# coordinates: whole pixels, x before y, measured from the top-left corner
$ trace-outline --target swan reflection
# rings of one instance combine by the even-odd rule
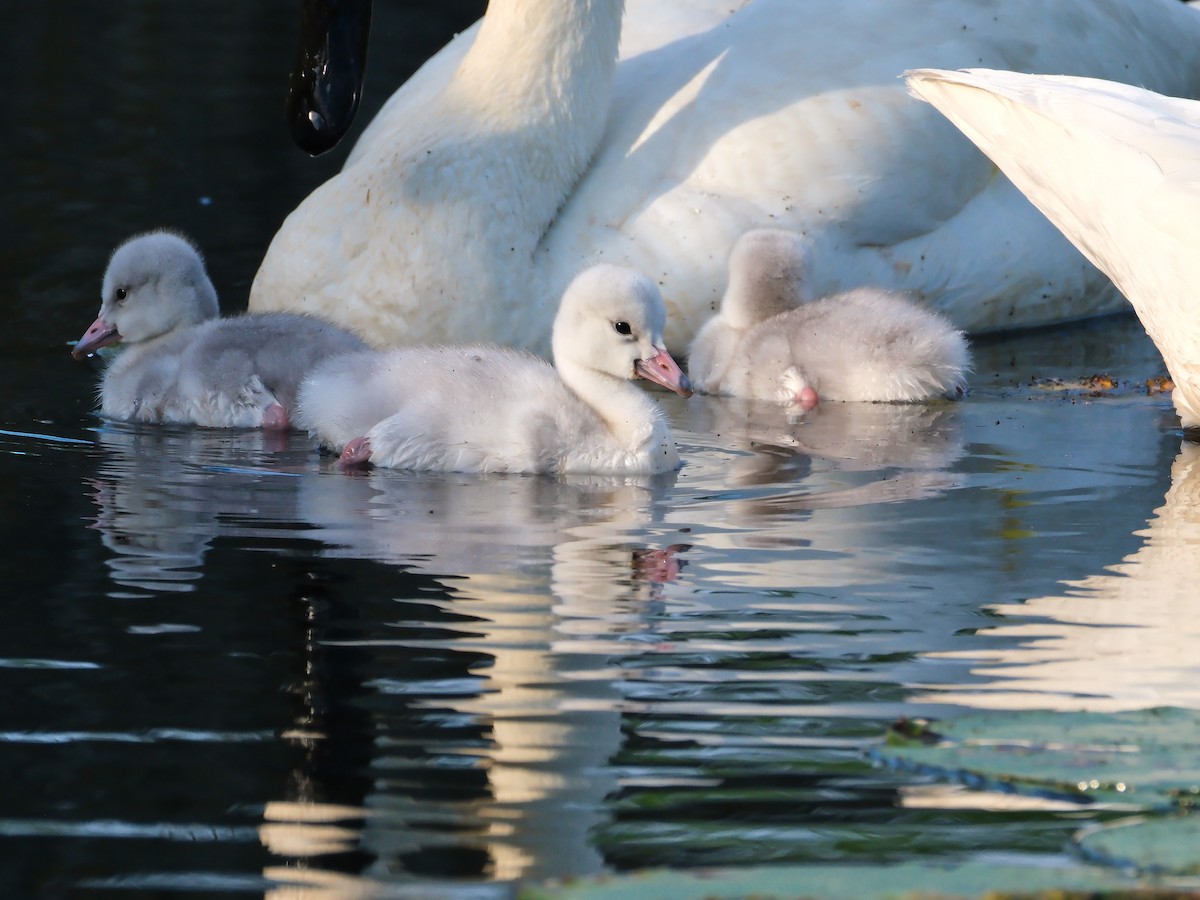
[[[950,486],[946,471],[965,454],[958,404],[946,402],[927,404],[857,403],[829,402],[798,416],[788,414],[777,404],[713,396],[689,408],[691,429],[721,442],[729,485],[743,487],[774,486],[776,490],[758,495],[736,510],[747,515],[775,515],[809,509],[843,507],[931,496]],[[851,488],[830,486],[827,472],[883,473],[878,477]],[[804,479],[803,491],[778,492],[780,485],[793,485]]]
[[[383,610],[379,616],[349,629],[313,590],[299,585],[306,630],[304,675],[294,690],[305,710],[282,735],[301,755],[288,792],[268,805],[259,837],[283,858],[313,858],[358,846],[382,860],[409,860],[420,848],[475,845],[493,878],[540,877],[599,870],[602,861],[588,834],[603,819],[603,799],[616,785],[607,763],[621,745],[619,684],[598,676],[593,648],[583,636],[617,638],[646,630],[646,618],[686,563],[686,539],[663,519],[664,501],[676,478],[435,476],[379,471],[358,478],[342,475],[301,436],[105,425],[97,434],[104,456],[88,488],[98,508],[94,524],[108,550],[113,593],[195,590],[205,573],[205,557],[219,538],[260,545],[264,536],[302,543],[314,574],[321,559],[368,560],[421,576],[440,591],[412,591],[413,582],[335,585],[325,595],[341,608]],[[408,790],[395,774],[417,767],[425,778],[442,763],[414,761],[411,748],[388,739],[405,710],[454,717],[481,737],[477,742],[440,737],[448,749],[432,754],[454,770],[461,798],[449,803],[445,790]],[[355,806],[324,801],[322,769],[338,751],[325,748],[331,741],[368,760],[379,776]],[[440,685],[388,670],[387,659],[395,653],[443,659]],[[355,734],[336,734],[346,716],[337,708],[373,696],[368,712],[354,714]],[[396,614],[389,620],[381,590],[398,591]],[[446,818],[448,808],[458,825],[446,832],[427,824]],[[346,698],[345,671],[355,679]]]
[[[1195,650],[1200,639],[1200,609],[1197,605],[1194,578],[1200,567],[1200,444],[1184,442],[1171,468],[1171,483],[1162,504],[1144,529],[1133,532],[1144,539],[1142,547],[1102,572],[1063,582],[1063,592],[991,607],[1005,622],[983,633],[1005,647],[989,652],[986,644],[970,652],[944,652],[931,655],[971,661],[976,683],[968,690],[951,684],[923,699],[997,709],[1046,709],[1108,711],[1168,706],[1200,708],[1200,658]]]

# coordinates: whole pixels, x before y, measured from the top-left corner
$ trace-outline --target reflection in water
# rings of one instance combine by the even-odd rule
[[[669,677],[660,701],[651,686],[676,658],[689,681],[698,675],[692,654],[718,658],[733,684],[743,683],[710,710],[724,716],[785,715],[795,707],[788,687],[763,707],[754,698],[778,678],[804,695],[811,692],[787,665],[787,655],[815,652],[811,622],[796,627],[794,616],[841,619],[855,634],[870,633],[879,613],[859,613],[856,604],[727,595],[733,605],[757,607],[738,613],[684,590],[669,599],[666,593],[693,533],[710,549],[720,548],[731,524],[764,553],[740,564],[778,591],[783,585],[812,583],[822,553],[780,556],[797,538],[760,540],[765,516],[781,534],[795,535],[797,514],[926,496],[964,451],[953,408],[832,405],[804,423],[789,425],[774,406],[749,417],[749,409],[715,404],[697,413],[724,416],[721,421],[688,422],[708,443],[716,431],[731,452],[707,446],[684,470],[702,480],[700,505],[680,504],[674,476],[658,480],[428,477],[378,471],[369,478],[324,478],[303,484],[299,511],[333,555],[364,556],[432,574],[454,592],[453,610],[468,615],[453,637],[396,638],[403,648],[471,648],[489,657],[485,685],[458,698],[439,698],[456,713],[489,723],[492,742],[486,754],[489,796],[471,807],[497,878],[531,878],[599,871],[605,860],[589,835],[612,828],[603,800],[620,788],[611,762],[621,751],[623,713],[697,715],[686,695],[672,698]],[[382,858],[395,858],[413,836],[394,825],[437,816],[436,809],[380,787],[365,802],[379,813],[365,823],[364,843]],[[766,625],[776,640],[751,643],[779,655],[779,666],[739,671],[735,661],[748,646],[723,646],[710,630],[753,633]],[[711,779],[690,773],[667,772],[627,782],[693,789]],[[675,529],[662,520],[668,508],[702,520]],[[832,487],[836,472],[854,474],[854,488]],[[701,583],[704,592],[729,590],[724,577]],[[400,767],[382,745],[374,765]],[[852,653],[894,640],[882,632]],[[717,453],[728,454],[735,464],[710,467]],[[906,471],[932,476],[928,482],[905,482]],[[379,689],[412,690],[393,681],[377,681]],[[685,621],[697,632],[688,639],[677,631]]]
[[[811,476],[813,460],[829,462],[840,472],[884,472],[884,476],[851,488],[822,490],[817,479],[802,492],[758,493],[737,508],[749,517],[783,515],[816,508],[832,508],[915,499],[935,495],[954,483],[945,473],[965,452],[957,404],[826,403],[797,418],[787,415],[778,405],[732,398],[712,397],[697,405],[691,426],[698,431],[715,435],[731,453],[728,475],[730,485],[745,486],[789,484]]]
[[[106,426],[98,436],[107,456],[91,486],[113,581],[120,587],[173,592],[201,577],[206,553],[217,538],[270,529],[272,523],[306,523],[305,538],[324,542],[328,558],[370,559],[431,575],[447,589],[407,602],[441,606],[446,614],[436,630],[411,619],[385,623],[395,636],[343,637],[322,628],[321,611],[311,604],[311,674],[327,674],[330,654],[341,650],[373,654],[390,645],[408,652],[451,650],[474,663],[444,687],[442,713],[475,722],[489,741],[474,751],[455,748],[425,763],[383,741],[370,752],[371,767],[382,772],[443,766],[485,773],[486,786],[454,816],[478,824],[474,842],[489,855],[488,874],[499,879],[597,871],[602,861],[587,839],[613,781],[603,768],[620,744],[618,696],[610,681],[585,677],[596,665],[571,647],[557,645],[557,624],[577,617],[589,620],[588,634],[636,632],[661,583],[678,577],[685,543],[649,543],[661,497],[675,476],[654,479],[419,476],[379,471],[363,478],[318,471],[310,446],[296,436]],[[383,860],[410,857],[415,848],[447,843],[427,825],[445,817],[443,796],[424,801],[397,792],[393,778],[383,777],[365,796],[358,812],[315,802],[306,777],[297,777],[292,798],[268,804],[261,838],[279,855],[343,853],[361,823],[363,847]],[[311,712],[285,735],[308,754],[328,737],[329,718],[317,697],[327,687],[306,679],[304,691]],[[430,687],[383,673],[357,686],[384,697],[428,694]],[[299,464],[287,441],[306,445],[310,458]],[[363,736],[380,728],[359,722]]]
[[[676,432],[696,443],[682,477],[718,489],[697,492],[675,517],[706,533],[709,552],[702,564],[726,589],[772,591],[801,586],[855,585],[868,590],[893,578],[896,555],[904,556],[905,538],[879,555],[858,552],[884,539],[890,526],[874,522],[877,507],[940,497],[965,482],[954,466],[966,452],[960,404],[888,404],[826,403],[799,419],[791,419],[776,405],[725,398],[707,398],[687,407],[687,429]],[[858,609],[857,598],[842,608]]]
[[[777,405],[724,397],[712,397],[695,406],[692,426],[697,430],[709,432],[736,448],[777,447],[836,462],[851,470],[906,469],[945,469],[964,453],[959,419],[960,403],[946,402],[923,404],[829,402],[794,418]]]
[[[502,880],[599,871],[603,861],[587,835],[602,820],[603,799],[616,785],[606,765],[620,745],[619,694],[610,679],[594,677],[597,664],[573,646],[570,620],[587,619],[586,635],[637,633],[662,579],[674,577],[679,564],[675,545],[646,547],[655,530],[659,504],[674,475],[654,479],[433,476],[377,471],[365,478],[329,477],[307,481],[301,492],[301,516],[318,527],[313,536],[332,546],[325,553],[370,558],[432,574],[453,591],[453,608],[465,619],[452,636],[395,638],[404,649],[445,648],[478,652],[489,661],[470,670],[481,681],[476,689],[444,700],[456,715],[489,725],[491,741],[476,765],[486,765],[488,793],[461,813],[481,824],[480,845],[488,850],[491,876]],[[388,813],[365,823],[364,844],[384,859],[399,855],[412,834],[396,830],[397,822],[438,818],[437,809],[381,789],[366,799],[368,807]],[[373,765],[383,769],[409,766],[381,745]],[[409,685],[379,678],[374,687],[383,692],[412,690]]]
[[[221,518],[226,512],[255,517],[267,480],[291,475],[281,455],[299,436],[251,430],[214,431],[201,429],[141,428],[107,422],[97,432],[98,445],[106,452],[97,474],[87,480],[99,514],[92,524],[111,553],[106,561],[116,585],[150,591],[189,591],[194,581],[202,577],[204,556],[213,539],[223,531]],[[291,520],[290,510],[274,510],[274,514]]]
[[[1200,608],[1196,603],[1195,578],[1200,569],[1200,444],[1184,442],[1171,469],[1171,486],[1147,527],[1134,533],[1145,540],[1140,548],[1103,572],[1064,582],[1064,593],[994,606],[995,613],[1007,620],[985,633],[1004,640],[1008,646],[998,651],[942,652],[937,657],[969,659],[978,681],[967,693],[947,684],[933,699],[984,708],[1113,711],[1169,706],[1200,708]]]
[[[666,399],[687,465],[661,479],[424,475],[385,471],[345,476],[304,437],[105,425],[96,432],[98,460],[83,471],[109,571],[109,598],[128,601],[146,645],[181,635],[171,624],[198,620],[186,605],[240,585],[234,602],[260,608],[263,579],[285,595],[287,620],[274,623],[275,650],[294,666],[284,678],[290,713],[269,720],[291,766],[257,809],[257,839],[270,861],[255,871],[286,897],[307,890],[366,891],[380,882],[453,886],[587,873],[624,866],[837,858],[869,822],[884,846],[939,853],[989,842],[996,826],[930,804],[917,819],[895,819],[906,776],[870,771],[859,755],[890,718],[929,713],[946,694],[930,686],[978,682],[970,666],[991,646],[1018,648],[1021,638],[995,638],[981,606],[1014,603],[1130,552],[1131,538],[1117,529],[1080,537],[1079,514],[1102,506],[1141,519],[1148,462],[1160,441],[1136,403],[1091,410],[1037,401],[1002,417],[987,402],[914,406],[830,404],[792,423],[777,408]],[[1136,436],[1115,452],[1096,437],[1125,426]],[[1070,827],[1048,812],[1043,849]],[[196,677],[217,705],[228,687]]]

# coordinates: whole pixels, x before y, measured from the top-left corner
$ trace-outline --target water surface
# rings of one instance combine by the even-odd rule
[[[1162,366],[1135,320],[1126,317],[978,344],[973,394],[964,402],[909,406],[828,404],[798,423],[772,407],[662,395],[687,465],[662,479],[341,475],[307,437],[107,424],[91,415],[96,365],[72,362],[66,349],[94,317],[106,253],[130,232],[164,224],[186,229],[203,244],[226,309],[237,309],[277,222],[338,160],[310,161],[289,147],[280,111],[294,28],[292,3],[134,4],[115,16],[84,2],[12,9],[0,45],[18,80],[10,93],[0,277],[10,339],[0,373],[0,574],[6,626],[0,639],[0,799],[0,887],[13,896],[104,888],[154,895],[173,890],[285,895],[298,885],[368,892],[420,886],[455,897],[502,896],[512,881],[669,865],[950,860],[1004,852],[1026,860],[1061,860],[1070,834],[1108,811],[976,792],[872,765],[867,757],[891,720],[983,709],[1108,709],[1200,705],[1194,646],[1200,625],[1186,590],[1195,567],[1197,462],[1165,400],[1140,386]],[[367,116],[414,61],[373,57]],[[400,39],[408,12],[379,9],[375,40]],[[414,20],[433,46],[457,26],[449,15]],[[1076,380],[1103,371],[1121,383],[1101,396]]]

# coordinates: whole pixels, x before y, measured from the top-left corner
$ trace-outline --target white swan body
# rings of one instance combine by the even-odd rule
[[[196,247],[180,235],[159,231],[133,237],[116,249],[103,276],[100,314],[73,348],[76,358],[118,341],[128,345],[106,369],[100,385],[100,413],[107,418],[124,421],[193,424],[215,427],[251,427],[286,428],[301,377],[319,360],[328,355],[366,348],[364,343],[352,333],[311,316],[275,313],[219,318],[218,298]]]
[[[1185,428],[1200,428],[1200,256],[1196,249],[1195,226],[1200,220],[1200,103],[1168,97],[1122,84],[1079,78],[1022,75],[1000,71],[972,70],[959,72],[920,70],[908,75],[913,91],[936,106],[970,137],[1089,259],[1105,272],[1130,302],[1162,355],[1176,387],[1171,396]]]
[[[697,391],[752,399],[776,401],[808,410],[821,399],[851,401],[922,401],[936,396],[961,397],[971,360],[964,335],[941,316],[917,306],[900,295],[874,288],[860,288],[813,301],[805,270],[811,262],[808,245],[798,234],[776,229],[756,229],[739,238],[730,256],[728,285],[718,314],[701,328],[689,351],[689,374]]]
[[[1200,13],[1175,0],[845,0],[760,0],[691,6],[681,0],[630,0],[617,64],[621,0],[493,0],[481,26],[457,39],[396,93],[363,136],[345,168],[298,207],[277,233],[252,287],[251,310],[294,309],[329,316],[381,346],[428,342],[489,340],[546,351],[555,299],[584,264],[606,260],[645,272],[660,284],[668,309],[667,345],[680,352],[719,303],[729,249],[740,233],[769,224],[805,233],[818,249],[810,277],[821,295],[872,284],[912,293],[969,332],[1038,324],[1113,310],[1120,302],[1108,281],[1079,255],[978,152],[932,110],[908,97],[899,74],[912,67],[985,65],[1117,77],[1175,94],[1200,93]]]
[[[530,353],[491,345],[420,347],[362,353],[333,358],[315,369],[301,386],[297,420],[341,453],[343,465],[369,462],[384,467],[439,471],[610,474],[655,474],[675,469],[681,464],[664,416],[655,401],[629,381],[643,376],[686,396],[692,392],[686,378],[662,345],[663,305],[656,287],[647,278],[622,267],[602,265],[587,269],[569,285],[554,324],[555,367]]]

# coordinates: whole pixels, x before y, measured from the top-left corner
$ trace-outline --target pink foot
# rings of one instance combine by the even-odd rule
[[[795,402],[802,410],[807,411],[816,407],[819,403],[819,397],[815,389],[810,386],[806,385],[796,395]]]
[[[338,460],[339,467],[343,469],[351,469],[366,466],[370,461],[372,450],[369,440],[365,437],[360,437],[352,440],[346,444]]]
[[[281,405],[276,403],[267,407],[263,412],[262,427],[265,430],[286,430],[290,428],[290,422],[286,409]]]
[[[633,561],[634,577],[660,584],[674,581],[679,575],[683,564],[675,558],[676,545],[663,549],[637,549],[633,551]]]

